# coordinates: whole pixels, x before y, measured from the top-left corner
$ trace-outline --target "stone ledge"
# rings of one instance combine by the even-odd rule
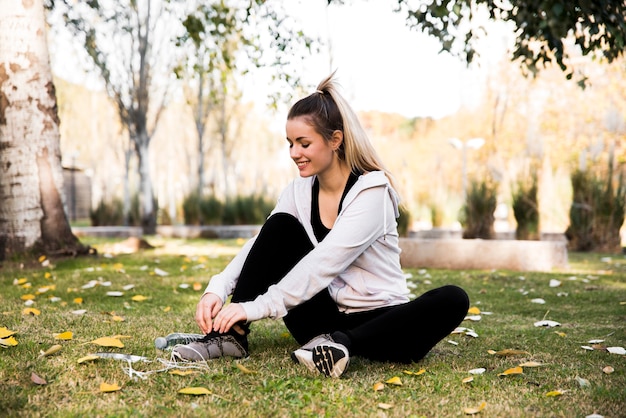
[[[173,226],[161,225],[157,227],[157,234],[169,238],[182,238],[186,239],[197,238],[217,239],[250,238],[258,233],[261,229],[261,225],[226,225],[204,226],[193,226],[189,225]]]
[[[488,270],[495,269],[519,271],[551,271],[555,269],[566,269],[568,265],[568,256],[566,242],[560,241],[489,240],[471,239],[428,239],[400,238],[402,266],[406,268],[437,268],[459,270]]]
[[[72,227],[73,234],[77,237],[119,237],[123,238],[134,237],[140,238],[143,235],[141,227],[108,226],[97,226],[95,227]]]

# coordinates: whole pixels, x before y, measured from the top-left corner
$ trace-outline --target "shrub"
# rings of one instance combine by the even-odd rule
[[[537,175],[534,171],[528,179],[518,180],[515,186],[513,186],[512,199],[512,203],[513,211],[517,224],[515,235],[518,240],[540,240],[539,217],[539,211],[537,195],[538,188],[537,183]]]
[[[497,183],[489,178],[481,180],[472,180],[465,199],[465,203],[461,211],[460,221],[463,226],[463,238],[471,238],[492,239],[494,236],[494,214],[497,203]]]
[[[411,221],[411,215],[408,209],[405,206],[401,205],[399,207],[399,217],[397,220],[397,225],[398,233],[400,237],[404,237],[408,236],[408,232]]]
[[[201,225],[201,198],[197,192],[193,192],[186,196],[183,200],[182,206],[184,223],[187,225]]]
[[[605,177],[592,171],[575,170],[571,177],[573,192],[573,199],[570,208],[570,224],[565,233],[568,239],[570,249],[577,251],[593,251],[591,250],[614,252],[619,251],[621,247],[620,229],[624,221],[626,198],[626,188],[623,169],[615,179],[612,163],[610,163]]]

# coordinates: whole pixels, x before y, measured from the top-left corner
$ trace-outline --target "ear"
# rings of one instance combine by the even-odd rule
[[[332,135],[331,140],[331,145],[332,149],[336,151],[339,148],[343,141],[343,132],[339,130],[335,130]]]

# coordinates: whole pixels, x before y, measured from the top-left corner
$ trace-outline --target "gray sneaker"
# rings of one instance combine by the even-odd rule
[[[211,359],[229,356],[236,358],[243,358],[248,356],[248,350],[247,337],[240,335],[233,331],[229,331],[228,333],[222,334],[215,332],[210,333],[200,340],[184,345],[176,345],[171,352],[172,359],[184,361],[205,361]]]
[[[299,349],[292,352],[291,357],[294,362],[305,365],[311,371],[318,371],[326,376],[338,378],[344,373],[349,364],[349,354],[347,348],[343,345],[334,341],[329,334],[323,334],[314,338]]]

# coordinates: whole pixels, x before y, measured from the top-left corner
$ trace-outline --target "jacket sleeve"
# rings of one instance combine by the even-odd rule
[[[267,292],[257,297],[254,301],[241,303],[249,322],[268,317],[276,319],[285,316],[289,309],[309,299],[325,288],[339,275],[343,272],[368,248],[384,233],[383,216],[384,204],[392,204],[384,187],[375,187],[360,191],[358,196],[346,207],[338,217],[332,229],[325,239],[308,254],[278,283],[269,287]]]

